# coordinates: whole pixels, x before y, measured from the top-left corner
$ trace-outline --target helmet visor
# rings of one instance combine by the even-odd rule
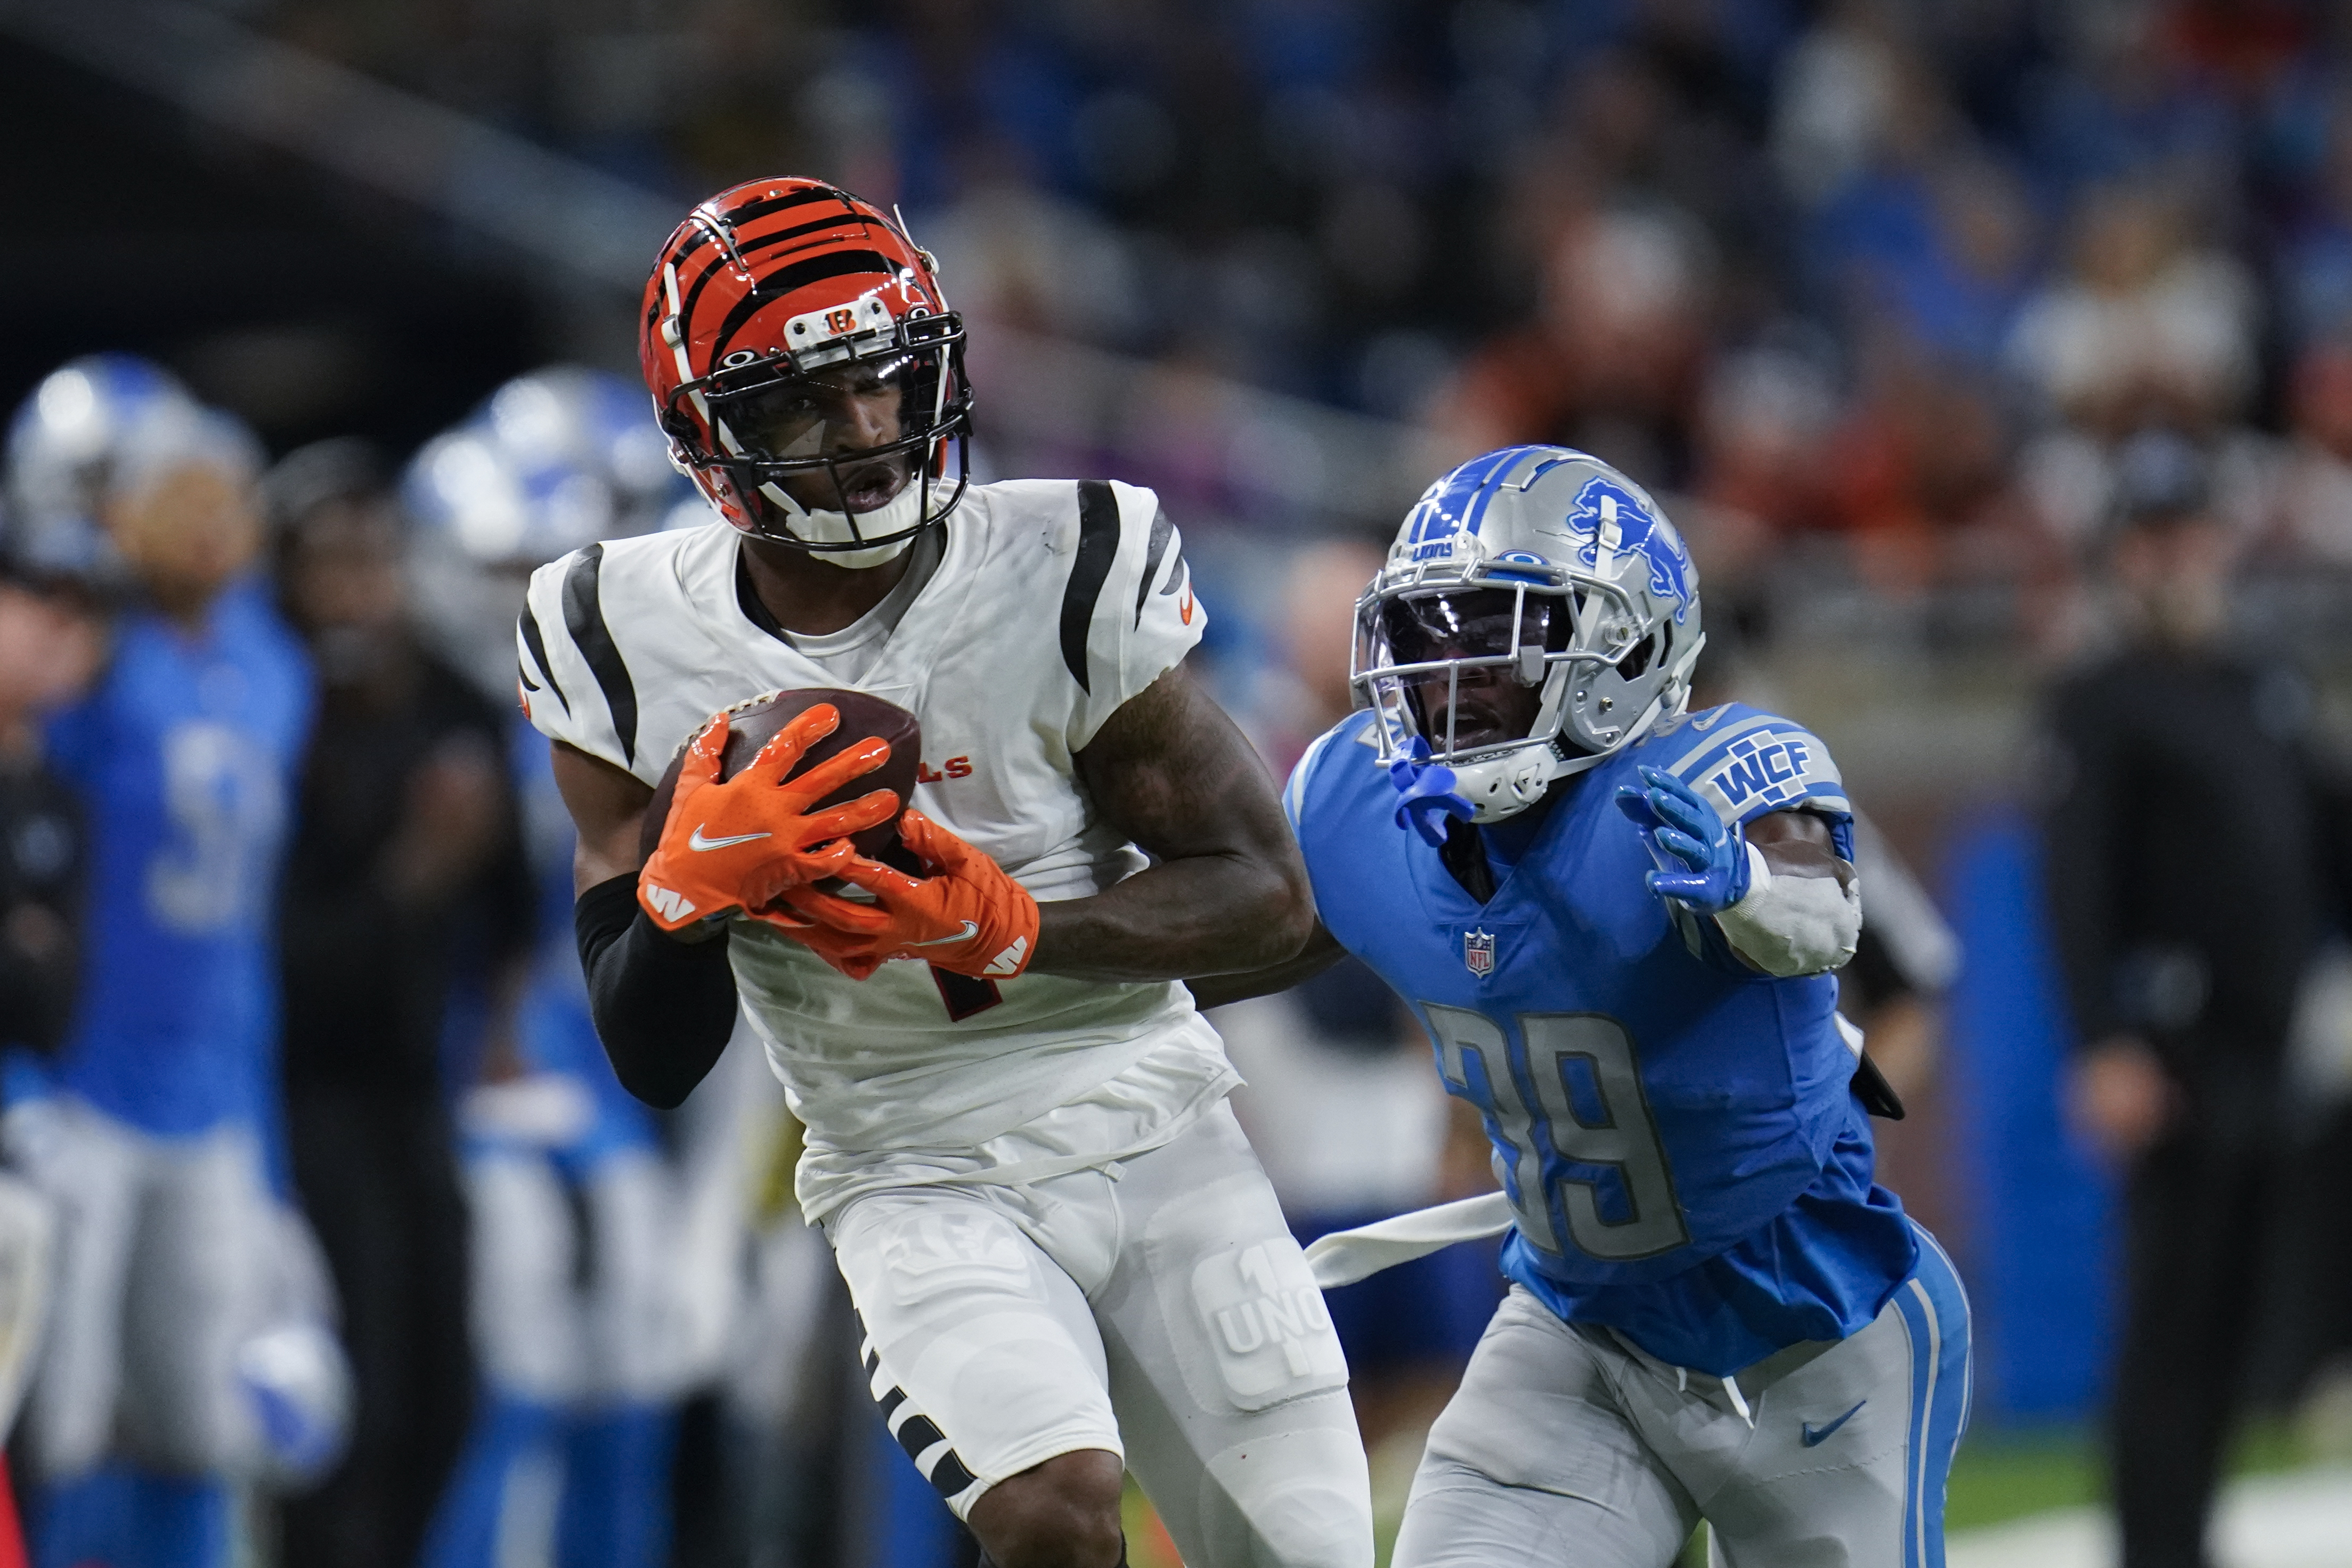
[[[1481,588],[1386,598],[1371,609],[1372,664],[1384,678],[1381,682],[1409,711],[1412,727],[1441,756],[1522,743],[1532,736],[1542,712],[1542,695],[1550,658],[1568,650],[1573,632],[1573,609],[1567,596],[1507,588]]]
[[[1572,619],[1565,600],[1552,594],[1528,594],[1513,589],[1484,588],[1387,600],[1379,607],[1382,634],[1393,664],[1414,664],[1465,658],[1513,658],[1518,647],[1534,644],[1552,653],[1567,649]]]
[[[898,497],[913,480],[924,441],[908,434],[909,356],[855,361],[807,374],[789,376],[713,401],[713,417],[727,443],[739,450],[761,485],[775,485],[803,508],[855,516],[878,511]]]

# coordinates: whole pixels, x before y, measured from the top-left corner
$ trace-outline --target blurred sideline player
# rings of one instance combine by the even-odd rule
[[[41,728],[47,717],[84,693],[104,656],[104,626],[95,605],[73,576],[26,556],[0,511],[0,1049],[53,1054],[69,1028],[78,990],[88,846],[80,803],[68,784],[47,766]],[[0,1173],[0,1438],[15,1426],[41,1334],[54,1260],[54,1210],[38,1190],[12,1174]],[[26,1561],[19,1515],[9,1478],[0,1468],[0,1568],[19,1568]]]
[[[1359,962],[1349,958],[1286,992],[1241,1002],[1209,1014],[1246,1083],[1233,1101],[1301,1243],[1436,1201],[1491,1189],[1483,1132],[1475,1130],[1475,1161],[1451,1158],[1449,1099],[1429,1073],[1416,1026],[1392,993]],[[1349,1362],[1350,1388],[1371,1466],[1377,1508],[1401,1508],[1427,1428],[1452,1393],[1501,1291],[1493,1243],[1442,1249],[1326,1296]],[[1280,656],[1256,662],[1246,681],[1244,727],[1277,774],[1286,774],[1309,743],[1351,709],[1347,652],[1357,595],[1381,565],[1383,550],[1369,540],[1333,539],[1296,551],[1268,621]],[[1454,1190],[1444,1184],[1465,1172],[1475,1184]]]
[[[1570,1568],[1664,1568],[1704,1517],[1721,1561],[1740,1565],[1940,1562],[1944,1481],[1969,1406],[1969,1308],[1943,1251],[1874,1181],[1865,1101],[1895,1106],[1836,1016],[1833,969],[1850,959],[1862,925],[1843,786],[1822,743],[1784,719],[1735,704],[1688,716],[1688,676],[1702,645],[1696,577],[1680,538],[1642,490],[1595,458],[1558,447],[1511,447],[1463,464],[1423,494],[1362,601],[1356,679],[1370,706],[1333,728],[1294,770],[1287,793],[1326,928],[1272,983],[1352,950],[1406,997],[1429,1030],[1445,1085],[1484,1113],[1504,1192],[1319,1242],[1318,1275],[1340,1281],[1460,1237],[1508,1228],[1503,1260],[1513,1287],[1430,1440],[1395,1551],[1402,1568],[1547,1562]]]
[[[122,593],[107,666],[91,694],[49,724],[50,756],[81,797],[93,848],[79,1011],[51,1072],[13,1061],[5,1135],[10,1159],[58,1206],[61,1242],[51,1327],[27,1410],[27,1452],[45,1491],[32,1512],[40,1563],[216,1563],[229,1552],[232,1478],[299,1479],[333,1457],[346,1397],[340,1354],[324,1332],[330,1295],[305,1226],[272,1197],[276,1028],[271,910],[290,787],[310,716],[310,672],[250,570],[262,538],[254,488],[260,453],[249,434],[140,361],[99,356],[50,375],[19,411],[8,439],[10,497],[26,552]]]
[[[1179,668],[1204,623],[1174,529],[1148,492],[1097,481],[969,485],[949,464],[968,434],[960,319],[944,307],[932,262],[877,210],[819,182],[786,178],[737,186],[699,205],[664,246],[646,297],[640,356],[662,430],[720,517],[702,528],[583,549],[539,572],[518,632],[525,697],[581,831],[578,925],[600,1031],[625,1082],[659,1103],[677,1099],[723,1048],[741,998],[808,1132],[797,1181],[804,1212],[824,1227],[864,1323],[869,1385],[899,1443],[1002,1568],[1108,1567],[1124,1556],[1117,1510],[1125,1463],[1194,1565],[1369,1563],[1366,1476],[1338,1343],[1272,1192],[1224,1103],[1235,1075],[1176,978],[1286,957],[1309,926],[1305,883],[1270,782],[1243,738]],[[836,716],[813,708],[735,780],[716,783],[717,711],[771,690],[850,685],[913,710],[924,728],[917,804],[899,827],[932,873],[919,879],[850,854],[841,834],[895,816],[890,792],[810,815],[807,801],[883,758],[859,744],[792,789],[768,787]],[[651,861],[639,849],[652,785],[699,731]],[[863,905],[808,885],[836,872],[874,897]]]
[[[540,737],[518,716],[509,749],[539,904],[539,940],[523,975],[511,981],[511,1025],[494,1024],[483,1080],[463,1101],[463,1163],[473,1222],[473,1330],[486,1396],[431,1533],[425,1560],[435,1568],[491,1568],[536,1506],[551,1513],[551,1560],[562,1568],[658,1564],[667,1554],[670,1457],[683,1366],[674,1284],[676,1207],[659,1132],[646,1108],[621,1089],[596,1040],[571,929],[572,835]],[[403,493],[421,528],[416,566],[424,603],[444,644],[488,694],[512,695],[511,625],[530,570],[595,538],[645,532],[684,491],[635,389],[604,373],[558,365],[507,382],[467,423],[427,444],[411,463]]]
[[[289,1173],[335,1276],[356,1401],[351,1443],[331,1475],[278,1511],[278,1555],[305,1568],[411,1568],[471,1424],[477,1387],[469,1345],[467,1205],[460,1191],[444,1054],[450,998],[470,971],[516,966],[530,944],[532,894],[504,758],[511,713],[423,647],[404,569],[412,528],[392,493],[393,475],[366,442],[346,437],[310,444],[284,457],[265,481],[280,606],[313,653],[320,692],[278,898],[281,1061]]]

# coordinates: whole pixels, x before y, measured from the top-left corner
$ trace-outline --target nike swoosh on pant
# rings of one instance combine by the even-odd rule
[[[975,921],[966,919],[961,931],[942,937],[923,942],[909,944],[914,946],[949,945],[967,941],[978,934],[979,928]]]
[[[707,852],[772,836],[767,831],[711,839],[703,837],[703,827],[698,825],[689,837],[688,847],[696,852]]]
[[[1808,1423],[1801,1424],[1801,1445],[1808,1448],[1817,1446],[1834,1433],[1856,1414],[1866,1402],[1866,1398],[1827,1425],[1817,1429]]]

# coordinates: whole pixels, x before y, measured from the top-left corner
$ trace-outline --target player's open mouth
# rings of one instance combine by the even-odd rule
[[[908,481],[905,468],[897,459],[884,459],[840,471],[837,480],[846,512],[861,515],[880,508],[896,497]]]
[[[1465,716],[1454,731],[1448,749],[1464,750],[1503,744],[1519,737],[1509,735],[1500,725],[1491,722],[1474,722]]]
[[[1521,737],[1511,733],[1501,715],[1475,700],[1465,700],[1451,712],[1453,749],[1506,743]],[[1446,742],[1449,714],[1442,707],[1434,714],[1433,741],[1442,745]]]

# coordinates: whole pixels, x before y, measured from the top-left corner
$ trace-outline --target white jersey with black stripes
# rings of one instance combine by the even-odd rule
[[[817,1218],[866,1190],[916,1182],[1013,1180],[1095,1164],[1160,1144],[1235,1081],[1217,1040],[1177,983],[1113,984],[1034,974],[992,983],[894,962],[863,983],[845,978],[782,933],[739,919],[730,943],[742,1003],[809,1134],[799,1185],[804,1209]],[[853,684],[918,716],[924,752],[913,804],[998,861],[1041,902],[1087,896],[1144,868],[1144,854],[1099,818],[1075,777],[1074,759],[1115,710],[1185,657],[1205,625],[1176,532],[1150,491],[1109,482],[1014,481],[972,486],[948,522],[940,562]],[[538,570],[518,630],[523,708],[541,731],[656,784],[685,741],[716,711],[766,692],[845,684],[747,612],[740,534],[716,520],[710,526],[590,546]]]

